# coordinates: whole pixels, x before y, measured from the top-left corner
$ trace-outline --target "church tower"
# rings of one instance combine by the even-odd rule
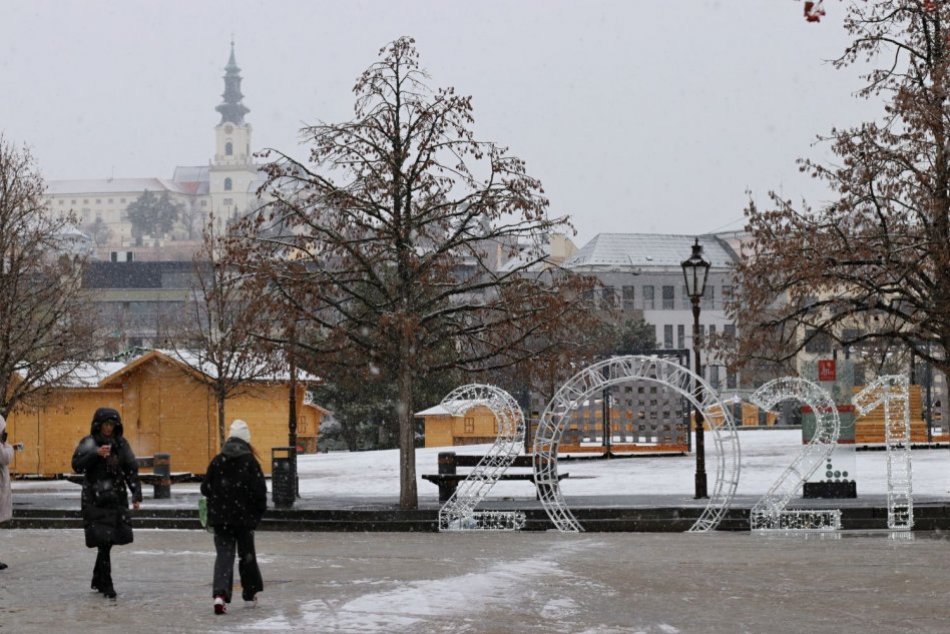
[[[225,67],[223,101],[214,109],[221,114],[221,119],[215,128],[215,154],[210,168],[209,183],[212,211],[218,219],[233,218],[243,214],[251,208],[255,200],[255,183],[257,171],[252,161],[250,141],[251,137],[251,127],[243,118],[250,111],[242,102],[240,67],[236,64],[234,43],[232,39],[229,61]]]

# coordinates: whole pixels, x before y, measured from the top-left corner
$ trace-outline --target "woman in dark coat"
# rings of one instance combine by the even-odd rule
[[[93,417],[90,434],[81,440],[74,453],[72,463],[73,471],[85,474],[82,492],[82,515],[84,524],[86,547],[98,549],[91,587],[110,599],[116,596],[111,574],[111,549],[113,545],[124,545],[133,541],[128,491],[132,492],[132,507],[138,511],[142,498],[142,493],[135,456],[124,436],[119,412],[110,408],[98,408]]]
[[[211,462],[201,485],[201,493],[207,497],[208,525],[213,527],[216,552],[213,581],[214,614],[224,614],[232,595],[235,546],[239,557],[238,566],[242,588],[242,598],[252,606],[256,604],[256,594],[263,590],[263,582],[257,562],[254,541],[254,531],[267,508],[266,481],[255,452],[250,444],[250,430],[243,420],[234,420],[230,428],[230,434],[221,451]]]

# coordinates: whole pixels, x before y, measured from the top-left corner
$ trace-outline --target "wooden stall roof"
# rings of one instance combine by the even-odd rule
[[[151,350],[131,361],[104,378],[99,382],[99,386],[106,387],[115,384],[121,384],[122,379],[142,365],[156,359],[181,368],[199,380],[206,380],[206,377],[215,377],[215,368],[210,364],[201,362],[200,358],[192,352],[184,351],[173,351]],[[279,372],[253,379],[258,382],[285,382],[289,380],[289,372]],[[296,380],[302,383],[318,383],[322,381],[320,378],[300,369]]]

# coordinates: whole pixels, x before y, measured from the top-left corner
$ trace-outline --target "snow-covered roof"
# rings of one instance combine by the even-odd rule
[[[103,194],[140,193],[145,190],[154,191],[167,191],[175,193],[192,193],[174,181],[156,178],[109,178],[107,179],[64,180],[52,180],[47,182],[47,195],[51,196],[77,194]]]
[[[550,243],[546,240],[532,240],[522,239],[518,241],[517,252],[500,265],[498,270],[503,273],[513,271],[525,267],[529,270],[535,271],[544,269],[551,266],[541,258],[548,258],[551,254]]]
[[[105,378],[115,373],[125,366],[124,362],[97,361],[93,362],[83,362],[70,374],[65,378],[61,377],[66,371],[65,367],[59,368],[52,368],[49,373],[51,383],[64,387],[72,388],[95,387]]]
[[[703,248],[703,257],[710,262],[713,268],[728,268],[734,265],[735,257],[728,247],[714,236],[625,233],[599,233],[576,253],[565,261],[564,267],[570,269],[602,268],[607,267],[636,267],[679,268],[682,262],[690,257],[692,252],[691,248],[697,237]]]
[[[418,412],[413,416],[451,416],[460,417],[473,407],[484,404],[485,401],[469,399],[458,399],[460,400],[448,401]]]
[[[155,350],[129,362],[130,365],[152,352],[159,353],[167,357],[184,364],[213,378],[217,377],[217,372],[214,366],[207,362],[202,362],[198,353],[188,350]],[[260,376],[255,380],[264,381],[286,381],[290,380],[289,366],[286,370],[282,370]],[[298,368],[296,372],[296,380],[302,382],[320,382],[320,378],[302,369]]]
[[[210,179],[210,165],[202,165],[200,166],[176,166],[174,170],[172,180],[179,182],[206,182]]]

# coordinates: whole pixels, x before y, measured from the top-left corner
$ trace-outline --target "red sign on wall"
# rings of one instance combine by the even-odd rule
[[[819,381],[836,381],[836,373],[835,360],[831,359],[826,360],[818,360],[818,375]]]

